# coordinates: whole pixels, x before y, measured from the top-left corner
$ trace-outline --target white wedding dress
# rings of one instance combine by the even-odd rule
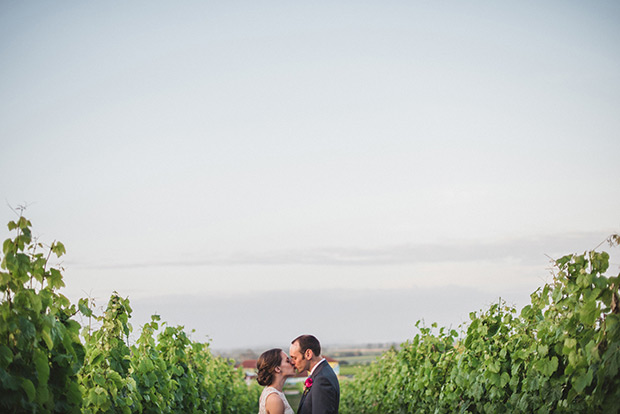
[[[259,404],[259,414],[267,414],[265,406],[267,397],[271,394],[275,393],[281,398],[283,402],[285,407],[284,414],[294,414],[293,410],[290,406],[284,394],[275,388],[271,387],[265,387],[262,392],[260,397]]]

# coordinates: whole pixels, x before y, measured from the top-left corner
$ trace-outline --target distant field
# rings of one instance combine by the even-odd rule
[[[398,345],[394,343],[387,343],[385,344],[375,344],[371,346],[345,347],[335,347],[325,350],[325,354],[340,362],[341,366],[341,370],[348,365],[366,365],[375,362],[378,357],[391,348]]]
[[[341,370],[343,366],[350,365],[360,365],[369,364],[375,361],[381,354],[367,354],[369,355],[350,356],[337,358],[341,365]]]
[[[341,365],[340,368],[340,376],[355,376],[362,372],[366,367],[366,365]]]

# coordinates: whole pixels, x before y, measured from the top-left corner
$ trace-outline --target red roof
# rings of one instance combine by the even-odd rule
[[[246,360],[242,361],[240,365],[244,368],[247,369],[256,369],[257,365],[257,361],[256,359],[252,359],[250,360]]]

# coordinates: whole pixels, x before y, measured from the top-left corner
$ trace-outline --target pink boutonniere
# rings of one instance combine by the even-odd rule
[[[304,384],[306,389],[312,388],[311,387],[313,383],[313,382],[312,378],[308,377],[305,382]]]

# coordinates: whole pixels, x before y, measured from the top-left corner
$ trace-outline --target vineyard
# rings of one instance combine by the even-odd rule
[[[342,388],[341,413],[587,413],[618,413],[620,409],[620,315],[618,291],[620,276],[604,277],[609,265],[609,254],[592,251],[581,255],[570,255],[557,260],[553,283],[545,286],[531,295],[531,302],[519,312],[501,302],[493,305],[485,312],[471,313],[466,332],[462,333],[433,325],[429,328],[417,323],[420,333],[396,350],[385,353],[374,364]],[[618,245],[619,238],[617,234],[609,239],[611,245]]]
[[[417,323],[420,333],[397,349],[388,351],[350,380],[342,380],[340,413],[492,413],[505,412],[528,413],[617,413],[620,409],[620,315],[618,291],[620,276],[608,277],[609,254],[591,251],[580,255],[570,255],[557,260],[553,282],[531,294],[531,302],[519,312],[501,301],[482,312],[472,312],[466,330],[461,332]],[[207,344],[192,341],[182,328],[169,326],[155,315],[142,328],[135,345],[129,342],[131,309],[129,301],[114,292],[104,312],[98,315],[91,299],[81,299],[74,305],[58,291],[64,286],[61,269],[49,265],[51,255],[59,257],[66,253],[63,244],[55,241],[48,247],[32,238],[30,221],[22,217],[7,226],[17,234],[4,242],[0,276],[0,413],[257,413],[261,388],[256,385],[248,386],[229,360],[212,355]],[[610,245],[618,245],[620,236],[610,237]]]
[[[155,314],[150,323],[145,324],[135,345],[129,345],[131,307],[128,300],[113,293],[103,314],[96,315],[91,300],[81,299],[76,307],[58,291],[64,284],[60,269],[48,266],[50,255],[60,257],[66,251],[59,241],[47,247],[32,238],[30,222],[21,216],[18,221],[9,223],[9,230],[17,232],[16,237],[4,241],[0,289],[3,295],[0,308],[0,413],[254,413],[258,411],[259,386],[246,386],[242,373],[235,369],[232,362],[212,355],[207,344],[193,342],[181,327],[166,326]],[[75,319],[78,315],[89,322],[82,327]]]

